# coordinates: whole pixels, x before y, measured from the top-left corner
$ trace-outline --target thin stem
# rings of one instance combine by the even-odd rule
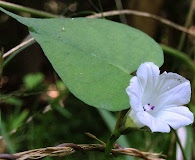
[[[89,18],[99,18],[111,16],[120,15],[130,14],[138,16],[151,18],[161,22],[162,23],[172,27],[176,29],[189,34],[193,36],[195,35],[187,29],[189,28],[186,28],[173,22],[156,15],[145,12],[138,11],[134,10],[114,10],[112,11],[104,12],[88,16],[86,17]],[[34,9],[11,3],[2,1],[0,1],[0,7],[2,7],[6,9],[10,9],[11,10],[24,12],[32,14],[36,16],[47,18],[55,18],[60,16],[58,15],[52,14],[47,12],[41,11]]]
[[[25,46],[30,43],[30,44],[34,42],[35,42],[34,38],[31,38],[21,43],[7,52],[3,54],[3,58],[5,58],[14,52],[15,52],[20,49],[24,47]]]
[[[87,1],[91,4],[90,5],[96,10],[96,12],[102,13],[101,12],[95,4],[90,0]]]
[[[189,12],[185,23],[185,26],[187,29],[192,22],[192,19],[194,14],[195,4],[195,0],[192,0],[190,6]],[[178,50],[182,50],[186,36],[186,34],[184,31],[181,36],[179,44],[177,48]]]
[[[185,154],[184,149],[182,146],[180,139],[178,136],[177,132],[175,131],[177,130],[172,129],[173,132],[176,138],[176,140],[181,150],[184,160],[187,160],[187,158]]]
[[[146,12],[142,12],[133,10],[113,10],[115,11],[110,11],[101,13],[88,16],[85,17],[88,18],[100,18],[104,16],[105,17],[117,15],[128,14],[132,14],[138,16],[151,18],[160,21],[162,23],[163,23],[176,29],[189,34],[190,35],[194,36],[194,34],[188,30],[188,29],[184,27],[174,23],[170,21],[159,16],[154,15]],[[3,8],[4,4],[8,4],[4,6],[6,7],[4,8],[9,8],[10,6],[13,10],[15,7],[15,9],[21,11],[20,8],[21,7],[25,9],[23,10],[29,12],[28,8],[21,6],[18,8],[14,6],[20,6],[18,5],[13,4],[6,2],[4,2],[0,1],[0,6],[2,6]],[[17,51],[19,52],[32,44],[34,43],[28,43],[24,45],[24,48],[20,48],[22,49]],[[4,57],[7,56],[8,53],[7,52],[5,56],[4,54]],[[38,11],[37,14],[42,13]],[[47,13],[45,16],[48,17]],[[14,53],[16,52],[12,52],[9,54]],[[17,45],[16,48],[18,47]],[[5,66],[5,61],[4,64]],[[41,16],[40,14],[39,16]],[[44,16],[43,14],[42,16]],[[50,17],[52,17],[51,15]],[[7,64],[7,61],[6,62]]]
[[[104,18],[105,17],[120,15],[124,14],[131,15],[131,14],[134,15],[144,17],[151,18],[156,20],[173,28],[189,34],[190,35],[195,36],[192,32],[187,29],[189,28],[186,28],[171,21],[156,15],[145,12],[138,11],[134,10],[112,10],[114,11],[110,11],[101,13],[88,16],[86,17],[89,18],[101,18],[103,13]]]
[[[123,125],[122,122],[123,124],[123,120],[125,116],[129,109],[125,109],[127,110],[123,110],[118,113],[118,117],[117,120],[114,131],[116,130],[120,130],[121,125]]]
[[[113,147],[115,142],[121,135],[119,131],[120,130],[115,130],[108,140],[107,141],[105,151],[105,156],[108,157],[109,157],[109,155]]]
[[[113,148],[115,141],[121,136],[121,132],[124,130],[120,130],[121,126],[123,126],[124,120],[124,118],[129,109],[124,110],[120,111],[118,115],[117,122],[116,122],[114,131],[110,137],[107,141],[105,151],[105,156],[108,157],[112,148]]]
[[[115,0],[117,10],[123,10],[123,6],[121,0]],[[123,15],[119,15],[120,21],[125,24],[127,24],[127,21],[125,15],[121,14]]]
[[[88,132],[85,132],[85,134],[91,138],[96,140],[97,141],[103,146],[105,147],[106,145],[106,143],[105,143],[99,139],[94,135]]]
[[[58,15],[57,15],[46,12],[34,9],[27,7],[26,7],[19,5],[7,2],[1,1],[0,2],[0,7],[10,10],[24,12],[32,14],[32,15],[46,18],[55,18],[60,16]]]
[[[3,60],[5,58],[8,56],[10,57],[6,59],[5,59],[3,65],[4,68],[10,60],[20,52],[29,46],[35,43],[35,42],[34,38],[31,38],[21,43],[4,54],[3,53],[3,58],[2,56]],[[12,56],[9,56],[10,55]]]
[[[172,157],[174,153],[174,145],[176,140],[175,136],[173,132],[171,132],[170,142],[168,151],[168,155],[166,156],[171,157]]]

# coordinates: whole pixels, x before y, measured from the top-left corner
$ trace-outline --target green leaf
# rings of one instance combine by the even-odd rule
[[[142,32],[129,26],[107,20],[99,19],[75,18],[74,19],[68,18],[37,19],[33,18],[24,18],[11,13],[2,9],[1,10],[16,19],[20,22],[29,27],[29,31],[42,48],[45,54],[58,74],[69,89],[75,96],[89,105],[99,108],[114,111],[125,109],[129,107],[129,99],[125,91],[131,77],[130,74],[136,70],[140,64],[147,61],[151,61],[160,66],[163,64],[163,55],[162,50],[156,42],[148,36]]]

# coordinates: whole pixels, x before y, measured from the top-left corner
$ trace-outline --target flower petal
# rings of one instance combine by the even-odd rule
[[[152,102],[156,104],[159,103],[158,106],[161,107],[169,106],[174,105],[178,105],[176,106],[183,105],[189,103],[191,95],[191,90],[190,81],[179,75],[175,73],[168,73],[164,72],[164,73],[160,75],[159,79],[158,86],[156,89],[156,95],[155,102]]]
[[[152,62],[148,62],[141,64],[137,71],[137,76],[134,76],[130,81],[130,85],[131,86],[127,87],[126,91],[130,98],[130,102],[132,109],[139,111],[142,110],[143,105],[142,102],[142,98],[146,99],[147,100],[149,96],[150,97],[153,92],[154,85],[158,82],[159,73],[160,73],[158,66],[157,66]],[[147,91],[145,92],[148,92],[144,94],[143,92]],[[144,95],[144,97],[143,97],[143,93]],[[145,102],[147,103],[149,102]]]
[[[141,100],[142,96],[142,89],[139,81],[137,77],[135,75],[132,79],[131,77],[130,84],[130,85],[131,86],[127,87],[126,91],[128,95],[130,98],[130,104],[133,110],[140,111],[142,108]]]
[[[154,95],[156,88],[156,86],[158,82],[160,71],[158,66],[151,62],[148,62],[141,64],[137,71],[137,76],[143,89],[142,98],[142,105],[144,105],[150,102]]]
[[[140,128],[144,126],[145,126],[145,125],[141,123],[137,117],[137,112],[133,110],[131,110],[130,114],[129,114],[134,123],[136,124],[138,128]]]
[[[170,132],[170,128],[169,125],[160,119],[159,118],[155,118],[147,112],[143,112],[145,111],[141,112],[138,112],[136,116],[137,116],[137,118],[140,122],[141,123],[150,128],[152,132],[168,132],[166,133]]]
[[[130,81],[130,86],[126,90],[127,94],[129,95],[130,99],[131,109],[130,116],[134,122],[138,127],[148,126],[152,132],[170,132],[170,126],[175,129],[188,125],[194,122],[194,118],[193,113],[186,107],[181,105],[187,104],[190,100],[191,94],[191,90],[190,81],[179,75],[175,73],[169,73],[165,72],[159,76],[160,72],[158,66],[151,62],[147,62],[142,64],[141,64],[137,71],[137,76],[133,77]]]
[[[169,124],[172,128],[177,129],[179,128],[193,123],[194,119],[194,115],[193,114],[187,107],[183,106],[178,106],[180,107],[176,107],[166,108],[160,111],[159,112],[157,116],[157,117],[161,119],[165,122]]]
[[[154,83],[155,85],[157,81],[160,73],[160,71],[157,65],[156,65],[152,62],[146,62],[142,64],[141,64],[136,73],[137,76],[140,81],[142,86],[144,90],[148,89],[152,89],[150,88],[147,87],[154,86]]]

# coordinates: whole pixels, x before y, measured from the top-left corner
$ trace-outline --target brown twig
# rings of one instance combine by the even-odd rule
[[[178,30],[193,36],[195,36],[189,29],[175,23],[159,16],[145,12],[138,11],[134,10],[112,10],[114,11],[109,11],[92,15],[88,16],[85,17],[88,18],[101,18],[102,16],[105,17],[120,15],[124,15],[125,14],[130,15],[134,15],[144,17],[151,18],[161,22],[162,23],[174,28]],[[32,39],[24,42],[15,47],[4,54],[3,57],[4,58],[18,50],[23,47],[28,46],[32,43],[33,45],[34,39]]]
[[[3,53],[3,58],[5,58],[11,54],[24,47],[34,43],[35,42],[34,38],[31,38],[21,43],[7,52],[4,54]]]
[[[104,17],[106,17],[120,15],[122,14],[133,15],[144,17],[151,18],[156,20],[160,22],[176,29],[189,34],[193,36],[195,36],[192,32],[189,31],[189,29],[175,23],[171,21],[156,15],[150,13],[144,12],[133,10],[112,10],[114,11],[110,11],[101,13],[88,16],[86,17],[89,18],[101,18],[103,14]]]
[[[105,148],[105,146],[101,144],[78,144],[68,143],[64,143],[54,147],[49,147],[31,150],[13,154],[0,154],[0,159],[13,160],[23,160],[38,159],[49,156],[49,157],[58,156],[58,157],[65,156],[75,153],[77,151],[81,151],[85,153],[85,152],[92,151],[104,152]],[[145,160],[162,160],[164,159],[158,157],[164,157],[164,155],[155,153],[143,152],[133,148],[124,148],[118,147],[120,148],[112,149],[111,151],[111,155],[115,156],[122,155],[127,155],[137,157],[139,157]]]
[[[20,157],[10,154],[0,154],[0,159],[14,160]]]
[[[97,141],[102,145],[106,147],[106,143],[97,138],[96,136],[88,132],[85,132],[86,135],[91,138]]]

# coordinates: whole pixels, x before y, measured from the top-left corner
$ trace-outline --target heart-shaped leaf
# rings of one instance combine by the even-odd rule
[[[147,61],[151,61],[160,66],[163,64],[163,55],[162,50],[154,40],[142,32],[126,25],[107,20],[99,19],[77,18],[58,18],[46,19],[24,18],[11,13],[2,9],[1,10],[25,25],[29,27],[30,33],[41,46],[45,54],[58,74],[73,94],[78,98],[88,104],[95,107],[113,111],[125,109],[129,107],[129,100],[125,90],[129,83],[131,77],[130,74],[136,70],[140,64]]]

